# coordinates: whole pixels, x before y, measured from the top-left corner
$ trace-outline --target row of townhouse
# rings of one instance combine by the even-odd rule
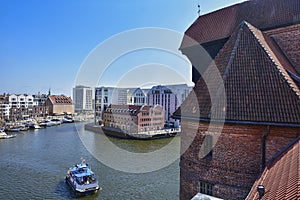
[[[35,101],[35,99],[33,95],[21,94],[20,95],[14,94],[2,94],[4,95],[0,95],[0,103],[1,107],[0,112],[0,118],[3,120],[12,120],[10,121],[16,120],[23,119],[31,117],[44,117],[48,115],[48,108],[44,106],[39,105],[38,101]]]
[[[71,98],[63,95],[50,95],[52,96],[42,94],[32,95],[22,94],[16,95],[18,94],[4,94],[0,96],[0,119],[3,121],[13,121],[31,118],[46,117],[49,115],[59,115],[65,113],[70,114],[74,114],[74,106]]]

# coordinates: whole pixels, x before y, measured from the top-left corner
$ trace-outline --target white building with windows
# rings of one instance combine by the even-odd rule
[[[180,106],[190,93],[192,91],[193,87],[194,86],[189,86],[186,84],[177,84],[175,85],[166,85],[166,87],[170,89],[172,92],[173,93],[176,95],[179,106]]]
[[[95,88],[95,114],[98,119],[101,119],[102,115],[102,114],[110,104],[119,105],[143,105],[147,104],[147,96],[145,91],[139,88],[126,88],[106,87],[99,87]]]
[[[165,122],[175,122],[171,117],[174,111],[178,108],[188,95],[192,89],[192,87],[190,87],[185,84],[179,84],[181,85],[160,86],[156,86],[151,89],[133,88],[127,88],[105,87],[95,87],[95,114],[97,119],[101,119],[103,113],[111,104],[118,105],[160,105],[164,108],[165,114]]]
[[[75,104],[75,112],[92,111],[93,109],[93,89],[89,87],[83,86],[79,85],[81,86],[75,86],[77,87],[73,88],[73,100]]]
[[[140,89],[142,88],[139,88],[131,90],[133,91],[129,97],[130,99],[130,105],[146,105],[147,103],[147,91],[149,90]]]
[[[8,104],[4,104],[4,103],[0,105],[0,107],[1,111],[0,109],[1,116],[0,117],[3,119],[8,119],[9,117],[10,112],[10,108]]]
[[[181,84],[177,85],[172,85],[162,86],[160,85],[152,87],[148,92],[147,97],[147,101],[148,105],[157,105],[157,104],[162,106],[165,112],[165,122],[173,122],[174,124],[175,120],[172,117],[173,114],[179,107],[189,94],[191,92],[192,88],[185,84]]]
[[[96,87],[95,90],[95,105],[94,109],[95,111],[95,115],[96,119],[100,119],[102,118],[102,114],[111,103],[112,105],[112,102],[116,101],[116,99],[113,95],[115,88],[113,87]],[[113,99],[114,97],[114,101]]]
[[[20,94],[21,95],[11,94],[13,95],[9,95],[8,99],[8,103],[10,108],[31,108],[36,105],[37,105],[34,101],[34,99],[32,95]]]
[[[151,89],[148,93],[148,105],[160,105],[162,106],[165,113],[165,122],[175,122],[175,120],[171,118],[172,115],[179,106],[178,103],[176,95],[168,88],[165,86],[164,86],[158,85],[160,86],[155,86],[151,88]]]
[[[45,94],[41,94],[39,91],[38,94],[36,94],[32,95],[34,99],[34,104],[35,104],[39,106],[44,106],[45,102],[47,99],[49,95]]]

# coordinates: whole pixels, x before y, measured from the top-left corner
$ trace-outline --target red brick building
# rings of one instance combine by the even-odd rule
[[[49,108],[49,114],[52,115],[72,114],[74,114],[74,105],[72,100],[71,97],[69,97],[62,95],[50,95],[45,102],[45,106],[48,106]]]
[[[44,118],[48,116],[49,114],[49,107],[47,106],[34,106],[31,108],[10,108],[10,111],[9,120],[13,121],[16,120],[26,119],[33,118],[43,117]]]
[[[281,151],[300,135],[300,58],[300,0],[262,0],[258,1],[252,0],[216,11],[199,17],[187,30],[180,49],[190,60],[193,66],[193,79],[195,86],[193,91],[174,115],[175,118],[180,118],[182,122],[180,170],[180,199],[190,199],[198,193],[206,194],[224,199],[245,199],[262,171],[277,153]],[[216,69],[220,76],[221,80],[216,77]],[[204,57],[206,52],[211,58]],[[224,122],[224,128],[219,126]],[[270,192],[272,188],[265,188]]]
[[[164,129],[164,113],[163,109],[160,105],[152,106],[145,105],[141,106],[135,105],[110,105],[104,112],[103,116],[104,126],[109,127],[121,129],[124,133],[135,133],[151,131],[160,130]]]

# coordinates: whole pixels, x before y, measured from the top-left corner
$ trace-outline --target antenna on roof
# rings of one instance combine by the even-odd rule
[[[199,4],[198,5],[198,13],[197,11],[198,15],[199,16],[200,16],[201,8]]]

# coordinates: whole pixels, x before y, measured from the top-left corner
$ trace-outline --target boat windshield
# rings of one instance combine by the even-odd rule
[[[81,185],[92,184],[92,183],[96,183],[96,179],[94,175],[93,173],[93,175],[78,177],[76,177],[76,182]]]

